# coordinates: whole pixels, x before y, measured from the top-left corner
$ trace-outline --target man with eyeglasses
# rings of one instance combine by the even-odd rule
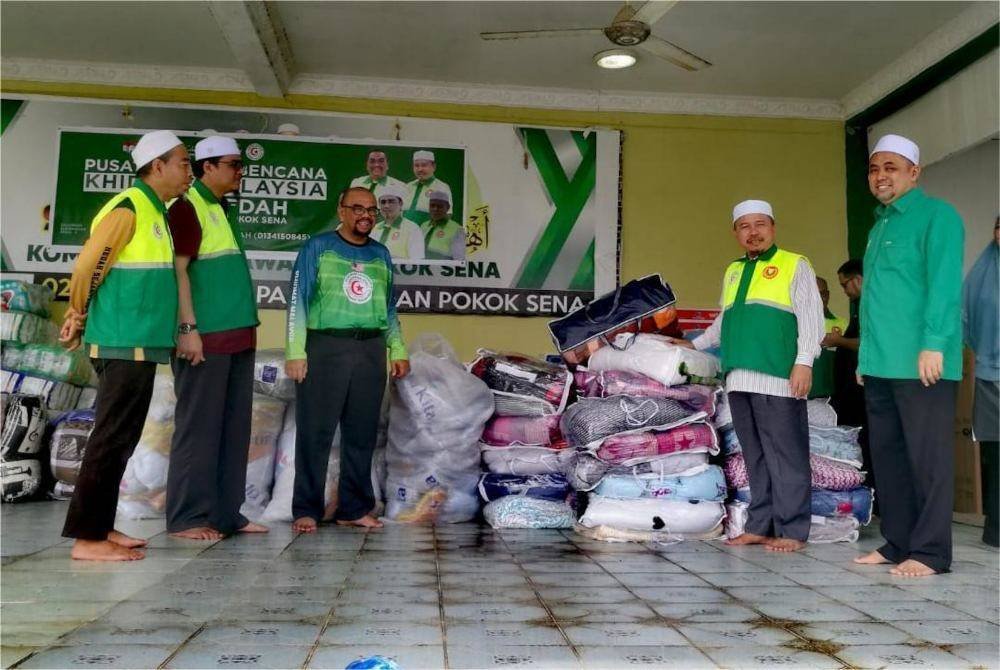
[[[295,532],[314,533],[324,514],[324,490],[330,449],[338,423],[341,431],[341,462],[338,505],[333,519],[340,525],[370,528],[383,526],[371,513],[376,504],[371,482],[371,467],[386,377],[386,352],[387,348],[393,378],[401,378],[409,372],[408,356],[396,313],[392,287],[392,260],[388,248],[370,238],[378,212],[375,195],[366,188],[354,186],[338,195],[338,229],[313,236],[299,251],[293,271],[286,337],[286,374],[296,381],[296,424],[295,479],[292,508]]]
[[[387,156],[383,150],[373,150],[368,153],[366,161],[366,175],[359,176],[351,181],[350,186],[363,188],[373,192],[376,198],[380,198],[388,187],[394,187],[406,190],[406,184],[400,180],[388,175],[389,166]]]
[[[195,145],[194,181],[185,198],[177,200],[169,209],[169,225],[174,240],[178,298],[177,350],[172,362],[177,400],[167,485],[166,510],[168,532],[174,536],[200,540],[215,540],[235,532],[259,533],[268,529],[250,521],[239,512],[245,497],[245,483],[250,435],[254,358],[258,320],[255,296],[240,232],[232,218],[235,214],[224,196],[239,191],[243,166],[239,145],[231,138],[217,135],[204,138]]]
[[[383,219],[376,223],[373,229],[372,237],[388,248],[393,259],[398,260],[402,259],[417,260],[424,258],[425,250],[423,235],[419,225],[402,215],[402,205],[406,194],[405,189],[389,185],[378,198],[378,204]]]

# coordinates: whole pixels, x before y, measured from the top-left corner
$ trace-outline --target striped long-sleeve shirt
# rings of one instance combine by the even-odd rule
[[[797,320],[797,351],[795,363],[812,367],[814,360],[821,352],[820,343],[825,334],[825,328],[822,301],[818,292],[815,273],[809,263],[803,259],[798,262],[792,284],[792,308]],[[726,390],[784,397],[793,397],[788,378],[778,377],[753,370],[736,368],[728,373],[726,380]],[[720,313],[710,327],[693,341],[695,348],[701,350],[720,345],[724,311]]]

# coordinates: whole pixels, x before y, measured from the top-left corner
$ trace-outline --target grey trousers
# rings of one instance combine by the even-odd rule
[[[336,520],[355,520],[371,512],[376,505],[371,480],[371,469],[386,378],[386,344],[383,336],[362,340],[330,335],[311,329],[306,337],[307,371],[305,380],[296,386],[296,429],[295,480],[292,509],[295,520],[306,516],[320,522],[323,517],[326,474],[331,446],[338,423],[341,431],[341,457]]]
[[[728,396],[733,422],[742,450],[748,472],[751,494],[746,532],[757,535],[807,541],[811,519],[811,470],[809,461],[808,420],[805,400],[742,392],[729,392]]]
[[[253,384],[254,350],[248,350],[235,354],[205,354],[205,360],[196,366],[183,359],[172,359],[177,401],[167,485],[166,512],[168,532],[176,532],[207,525],[229,535],[247,524],[249,520],[238,511],[245,498],[245,487],[251,424]]]
[[[865,376],[865,393],[869,423],[871,452],[875,469],[876,493],[880,498],[881,532],[887,543],[877,550],[887,559],[896,563],[912,558],[940,572],[948,572],[952,558],[952,517],[954,502],[954,428],[958,382],[942,380],[928,387],[914,379],[890,379]]]

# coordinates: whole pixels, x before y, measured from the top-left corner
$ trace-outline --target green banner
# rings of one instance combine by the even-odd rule
[[[350,185],[362,185],[379,193],[391,183],[406,194],[404,215],[418,223],[426,218],[427,190],[445,190],[451,193],[451,219],[463,222],[465,215],[465,148],[394,143],[352,143],[331,139],[266,136],[239,134],[234,136],[243,151],[244,175],[234,215],[248,252],[296,252],[304,239],[334,227],[338,192]],[[130,152],[141,133],[124,130],[96,129],[61,129],[52,224],[52,245],[79,246],[87,239],[93,216],[111,196],[129,187],[135,178]],[[419,180],[414,170],[415,153],[429,151],[434,155],[429,169],[423,152],[418,156],[424,163]],[[202,135],[177,133],[192,152]]]

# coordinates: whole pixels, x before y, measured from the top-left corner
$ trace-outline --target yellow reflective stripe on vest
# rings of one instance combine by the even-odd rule
[[[769,260],[758,260],[746,294],[745,304],[760,304],[792,313],[792,302],[791,287],[797,265],[802,256],[794,253],[778,249]],[[746,261],[733,261],[726,272],[724,282],[723,309],[732,306],[736,299]]]
[[[129,198],[135,211],[135,231],[132,238],[120,252],[115,263],[115,269],[144,269],[166,267],[172,267],[174,257],[172,241],[163,214],[141,189],[132,186],[111,199],[98,213],[92,221],[90,229],[92,234],[108,214],[124,200]]]
[[[234,253],[240,253],[239,247],[234,237],[232,228],[226,216],[225,211],[219,203],[210,203],[192,186],[187,193],[187,198],[194,208],[202,231],[201,241],[198,252],[198,257],[202,259]]]

